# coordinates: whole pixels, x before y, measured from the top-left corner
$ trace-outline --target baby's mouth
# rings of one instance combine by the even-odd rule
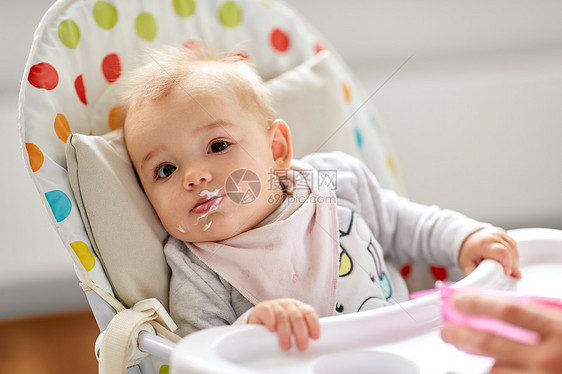
[[[205,198],[199,200],[195,206],[191,209],[191,212],[197,214],[204,214],[214,210],[220,205],[223,199],[223,196],[214,196],[209,199]]]

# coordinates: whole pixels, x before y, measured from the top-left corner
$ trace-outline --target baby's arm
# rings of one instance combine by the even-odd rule
[[[518,267],[519,263],[519,256],[516,243],[503,229],[496,227],[487,227],[471,234],[464,240],[459,253],[459,265],[466,275],[472,272],[483,259],[492,259],[498,261],[503,267],[505,273],[516,278],[521,278],[521,273]]]
[[[304,159],[318,170],[337,170],[337,188],[335,189],[338,205],[346,207],[360,214],[385,252],[385,257],[397,265],[412,263],[429,263],[448,267],[458,265],[459,251],[462,243],[471,233],[490,225],[470,219],[459,213],[434,206],[428,206],[412,202],[390,190],[381,188],[373,173],[359,160],[343,153],[315,154]]]
[[[317,340],[320,336],[320,326],[318,316],[313,307],[294,299],[275,299],[259,303],[253,309],[248,319],[248,323],[265,325],[270,332],[277,332],[280,346],[282,350],[289,350],[291,347],[291,336],[294,335],[296,346],[299,350],[303,351],[307,349],[309,345],[309,339]]]

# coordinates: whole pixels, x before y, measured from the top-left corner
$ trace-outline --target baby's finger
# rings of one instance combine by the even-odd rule
[[[318,316],[315,310],[312,306],[304,304],[301,309],[308,327],[309,333],[310,338],[316,340],[320,338],[321,333],[321,329]]]
[[[252,312],[248,320],[248,323],[255,324],[260,324],[265,326],[270,332],[276,332],[275,314],[273,310],[272,305],[263,303],[256,306]]]
[[[505,233],[505,235],[503,237],[510,245],[515,251],[517,254],[517,243],[509,234]]]
[[[279,344],[281,349],[285,351],[291,349],[291,323],[288,316],[286,311],[281,306],[275,306],[275,315],[277,330]]]
[[[514,259],[514,263],[517,267],[518,266],[519,258],[519,253],[517,243],[506,231],[502,229],[496,236],[499,241],[504,244],[511,254],[513,255]]]
[[[521,277],[521,273],[519,269],[519,255],[518,250],[516,244],[515,246],[509,241],[505,241],[504,244],[510,256],[509,260],[511,264],[510,269],[511,267],[511,273],[507,274],[510,275],[516,278],[520,278]]]
[[[506,232],[505,239],[509,245],[508,246],[509,251],[512,255],[513,270],[511,275],[515,277],[515,278],[519,278],[521,277],[521,273],[519,269],[519,258],[520,260],[519,252],[517,244],[513,238],[508,235]]]
[[[518,267],[514,267],[511,274],[509,274],[513,277],[518,279],[522,277],[522,274],[519,268]]]
[[[499,241],[505,245],[510,251],[512,253],[518,256],[518,248],[516,241],[504,231],[502,232],[496,236],[498,241]]]
[[[465,262],[467,263],[462,266],[462,269],[465,275],[467,275],[471,273],[475,270],[479,263],[482,259],[477,260],[479,261],[470,260]]]
[[[514,269],[513,256],[512,254],[506,245],[502,243],[494,243],[490,245],[488,257],[497,261],[501,264],[504,270],[505,274],[512,275]]]
[[[292,304],[294,305],[289,306],[287,310],[291,324],[292,331],[295,337],[295,343],[298,349],[302,351],[306,350],[309,345],[309,329],[305,318],[301,310],[297,304]]]

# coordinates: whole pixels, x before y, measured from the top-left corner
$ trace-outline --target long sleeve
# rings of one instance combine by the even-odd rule
[[[469,218],[457,212],[441,209],[436,206],[426,206],[409,201],[390,190],[385,190],[380,187],[375,177],[361,161],[342,152],[313,154],[302,159],[318,170],[335,170],[338,179],[335,188],[338,205],[346,206],[361,215],[369,226],[375,238],[381,245],[387,258],[392,260],[396,265],[413,262],[437,264],[447,266],[458,265],[458,253],[465,238],[472,233],[488,225]]]

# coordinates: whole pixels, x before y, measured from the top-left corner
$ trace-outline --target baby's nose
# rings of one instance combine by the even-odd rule
[[[210,171],[202,168],[191,168],[185,173],[184,180],[184,187],[187,189],[191,189],[197,185],[204,183],[209,182],[212,178]]]

